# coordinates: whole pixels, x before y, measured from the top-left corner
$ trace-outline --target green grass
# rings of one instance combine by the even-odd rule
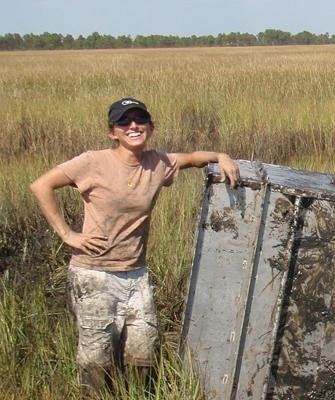
[[[65,301],[66,269],[70,254],[42,217],[29,190],[29,183],[50,167],[86,150],[103,148],[111,145],[107,136],[106,112],[110,103],[123,96],[134,96],[146,102],[154,118],[156,128],[150,146],[167,151],[188,151],[202,149],[225,151],[237,158],[253,159],[321,171],[334,171],[335,87],[335,46],[291,46],[287,47],[85,51],[0,52],[0,115],[2,123],[0,127],[0,268],[2,272],[0,287],[0,398],[5,400],[78,399],[78,384],[75,360],[76,334]],[[154,212],[148,252],[148,260],[152,278],[156,286],[155,294],[161,329],[161,346],[158,361],[158,377],[155,390],[145,396],[153,400],[201,399],[203,395],[199,381],[191,366],[185,371],[176,352],[178,344],[187,279],[191,263],[193,242],[202,189],[202,171],[182,171],[174,186],[163,190]],[[67,189],[58,192],[68,222],[76,226],[83,215],[77,194]],[[144,399],[144,388],[131,374],[128,392],[121,377],[117,384],[119,399]]]

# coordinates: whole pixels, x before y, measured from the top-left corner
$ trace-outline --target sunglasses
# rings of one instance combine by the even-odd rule
[[[150,116],[145,114],[137,114],[139,115],[129,116],[122,116],[119,120],[115,122],[116,125],[123,126],[127,126],[133,121],[137,124],[145,124],[149,122],[150,122]]]

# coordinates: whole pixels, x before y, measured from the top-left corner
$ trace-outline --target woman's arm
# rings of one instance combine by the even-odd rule
[[[220,167],[221,177],[221,182],[228,178],[231,187],[235,187],[240,179],[239,169],[236,162],[232,159],[227,154],[223,153],[212,152],[202,151],[196,151],[189,153],[176,153],[172,155],[177,161],[177,163],[180,169],[195,167],[200,168],[206,166],[210,162],[218,162]]]
[[[31,189],[38,201],[41,211],[53,228],[65,243],[74,248],[79,249],[88,254],[95,254],[100,252],[106,248],[106,242],[107,238],[99,236],[90,235],[74,232],[66,222],[60,208],[56,198],[55,191],[57,189],[71,184],[72,182],[59,167],[55,167],[40,177],[31,184]]]

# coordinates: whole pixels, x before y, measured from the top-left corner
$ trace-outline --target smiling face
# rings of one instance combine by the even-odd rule
[[[119,145],[127,149],[136,151],[144,149],[147,140],[151,137],[154,127],[147,113],[142,110],[136,109],[131,109],[123,114],[120,120],[113,124],[113,125],[110,129],[109,135],[111,139],[119,141]]]

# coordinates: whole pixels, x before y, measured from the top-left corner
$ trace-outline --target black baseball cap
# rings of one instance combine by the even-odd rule
[[[150,114],[147,109],[146,105],[142,102],[133,98],[124,98],[122,99],[117,101],[112,104],[111,105],[108,112],[108,120],[110,125],[118,121],[122,117],[125,112],[131,109],[139,109],[143,111],[148,114],[149,117],[151,118]]]

